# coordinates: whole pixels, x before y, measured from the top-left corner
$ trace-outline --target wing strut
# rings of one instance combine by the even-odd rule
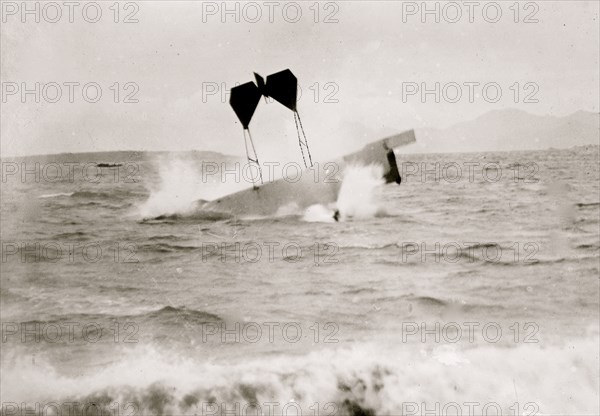
[[[244,139],[247,157],[247,161],[256,165],[258,169],[261,185],[263,184],[263,180],[262,171],[259,161],[250,132],[249,128],[244,128]],[[249,152],[248,142],[249,140],[252,149],[253,157],[252,158]],[[256,190],[257,187],[253,176],[253,186]],[[246,132],[248,133],[246,137]]]
[[[310,151],[307,140],[298,111],[294,109],[294,119],[296,126],[297,133],[298,135],[299,145],[302,155],[305,167],[309,167],[306,162],[306,159],[304,151],[304,147],[305,147],[308,155],[310,167],[314,166],[313,165],[312,159]],[[303,140],[300,135],[300,131],[302,132]]]

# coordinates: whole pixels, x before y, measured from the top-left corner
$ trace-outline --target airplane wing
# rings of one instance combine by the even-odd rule
[[[319,167],[305,169],[298,181],[294,182],[285,178],[270,182],[255,188],[246,189],[209,202],[201,204],[201,209],[222,212],[226,212],[236,215],[271,215],[276,213],[282,206],[293,205],[301,209],[316,204],[328,204],[336,201],[341,184],[344,166],[349,163],[372,164],[383,165],[384,177],[387,183],[395,182],[400,183],[401,179],[397,167],[394,149],[416,142],[414,131],[410,130],[369,144],[359,151],[346,156],[338,164],[339,168],[337,175],[326,175],[324,171],[314,172]]]

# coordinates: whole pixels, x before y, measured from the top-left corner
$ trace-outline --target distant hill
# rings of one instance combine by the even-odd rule
[[[48,163],[52,162],[57,163],[76,161],[82,163],[105,163],[109,164],[131,162],[138,162],[162,158],[176,157],[181,160],[210,161],[218,163],[240,161],[239,157],[223,154],[218,152],[193,150],[191,151],[176,151],[172,152],[162,151],[118,151],[96,152],[74,153],[66,153],[43,155],[37,155],[1,158],[4,161],[29,161],[41,163]]]
[[[535,150],[551,148],[568,148],[574,146],[594,144],[600,144],[600,113],[580,111],[565,117],[545,116],[534,115],[520,110],[508,109],[491,111],[471,121],[462,122],[445,129],[436,129],[430,128],[416,129],[417,143],[406,148],[406,153],[430,153],[496,151],[525,150]]]

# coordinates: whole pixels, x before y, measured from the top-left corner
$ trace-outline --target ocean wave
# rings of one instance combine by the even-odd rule
[[[408,296],[405,300],[416,302],[426,306],[443,307],[447,306],[448,303],[444,300],[433,297],[427,296]]]
[[[61,193],[57,193],[45,194],[41,195],[37,198],[43,199],[48,198],[65,197],[69,197],[73,195],[74,195],[75,192],[59,192]]]
[[[370,287],[354,287],[354,288],[342,291],[343,294],[351,295],[355,295],[365,293],[375,293],[379,292],[375,289]]]
[[[582,243],[584,244],[580,244],[575,247],[577,249],[595,251],[600,250],[600,243]]]
[[[75,198],[90,199],[101,199],[106,200],[117,199],[130,198],[131,194],[128,192],[116,190],[112,190],[111,192],[84,191],[77,191],[72,193],[71,197]]]
[[[360,250],[384,250],[392,248],[395,249],[399,248],[401,246],[399,244],[394,242],[395,243],[385,243],[379,244],[375,243],[369,244],[353,243],[344,245],[343,244],[338,245],[339,249],[347,249],[351,250],[355,249]]]
[[[196,310],[183,307],[179,307],[165,306],[159,310],[147,313],[143,315],[144,319],[157,321],[163,324],[168,324],[185,321],[186,324],[194,324],[199,325],[214,322],[222,322],[222,318],[217,315],[203,311]]]
[[[166,235],[156,235],[150,236],[146,239],[149,241],[153,241],[172,240],[176,240],[180,238],[172,234],[168,234]]]
[[[234,217],[232,214],[224,212],[201,210],[196,210],[188,213],[183,213],[159,215],[154,217],[143,218],[140,222],[144,224],[153,224],[172,223],[204,221],[208,222],[228,220]]]
[[[406,413],[407,406],[425,406],[430,409],[438,404],[495,403],[507,415],[516,401],[521,406],[532,402],[539,410],[538,414],[598,414],[598,336],[593,339],[570,340],[568,345],[523,345],[507,349],[488,345],[464,349],[446,345],[429,349],[366,344],[357,344],[350,348],[321,349],[302,356],[283,355],[248,358],[238,361],[208,361],[200,354],[196,357],[184,357],[174,351],[161,351],[146,347],[125,354],[117,361],[74,376],[60,374],[50,364],[43,362],[32,363],[30,357],[17,357],[14,361],[3,365],[3,377],[12,382],[3,386],[3,401],[16,403],[53,402],[95,403],[100,409],[108,411],[116,403],[121,405],[132,404],[139,415],[188,415],[209,413],[223,415],[226,408],[230,414],[272,414],[311,414],[317,406],[320,413],[343,415],[398,415]],[[272,403],[273,412],[266,410],[267,403]],[[563,375],[559,378],[546,376],[559,373]]]
[[[600,202],[594,202],[590,203],[576,203],[575,206],[579,208],[587,208],[596,207],[600,206]]]
[[[32,327],[45,328],[50,326],[64,328],[73,323],[91,326],[84,336],[97,337],[109,342],[113,339],[105,334],[111,334],[115,327],[115,323],[126,324],[133,324],[137,327],[142,328],[150,334],[167,334],[178,328],[188,329],[210,323],[220,323],[224,320],[219,316],[209,312],[182,307],[166,306],[159,309],[128,315],[118,315],[106,313],[74,313],[51,315],[43,319],[30,320],[17,323],[23,327]],[[73,331],[74,339],[70,341],[87,343],[81,332]],[[129,292],[138,290],[135,288],[128,288]],[[64,342],[70,342],[65,336]],[[51,339],[48,343],[55,343]],[[42,341],[47,341],[45,337]]]
[[[89,234],[83,231],[74,231],[72,232],[66,232],[55,235],[53,238],[60,239],[83,239],[88,238]]]
[[[155,243],[153,244],[149,244],[139,245],[137,248],[139,252],[153,252],[162,253],[185,252],[193,252],[201,249],[201,247],[193,246],[185,246],[177,244],[159,243]]]

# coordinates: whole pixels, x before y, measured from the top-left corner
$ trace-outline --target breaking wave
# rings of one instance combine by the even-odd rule
[[[425,405],[430,409],[455,403],[466,414],[468,403],[477,403],[479,414],[486,403],[502,412],[492,414],[514,414],[514,404],[518,403],[520,414],[534,408],[541,414],[598,414],[598,363],[597,338],[570,342],[568,346],[523,345],[508,349],[488,345],[462,350],[446,345],[426,349],[422,347],[383,348],[380,344],[357,344],[350,348],[322,349],[301,357],[279,356],[247,358],[242,361],[213,362],[204,359],[206,354],[198,351],[198,357],[188,358],[143,346],[122,356],[119,360],[95,369],[91,374],[68,376],[60,374],[50,365],[44,362],[32,363],[31,359],[19,358],[2,366],[6,379],[12,381],[3,385],[4,403],[63,402],[93,403],[106,411],[115,404],[133,406],[137,414],[167,415],[218,414],[262,414],[306,414],[311,414],[318,407],[319,413],[343,415],[398,415]],[[561,378],[545,377],[556,373],[564,374]],[[265,409],[269,402],[272,410]]]

